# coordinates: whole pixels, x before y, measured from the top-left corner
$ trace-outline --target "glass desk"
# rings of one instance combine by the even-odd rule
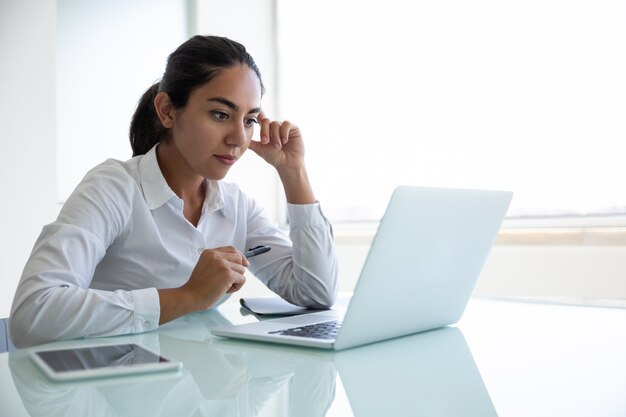
[[[252,316],[244,316],[235,302],[225,304],[215,311],[189,315],[146,334],[97,339],[104,344],[133,342],[184,364],[181,372],[64,383],[52,382],[30,361],[26,350],[0,354],[0,416],[134,416],[358,416],[502,416],[626,416],[626,309],[575,307],[472,299],[463,318],[457,325],[335,353],[311,349],[223,339],[210,335],[211,327],[228,321],[237,323],[257,320]],[[93,339],[55,343],[46,346],[77,346],[95,343]]]

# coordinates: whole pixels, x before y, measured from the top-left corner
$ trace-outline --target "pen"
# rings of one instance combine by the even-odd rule
[[[243,254],[246,258],[250,258],[255,256],[261,254],[265,253],[271,250],[271,247],[267,246],[259,246],[252,248]]]

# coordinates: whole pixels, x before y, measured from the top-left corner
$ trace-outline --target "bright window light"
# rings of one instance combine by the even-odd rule
[[[478,0],[470,2],[460,0],[408,2],[399,0],[375,1],[342,0],[290,1],[278,0],[279,96],[281,116],[298,124],[303,130],[307,147],[307,162],[318,198],[333,221],[378,220],[394,187],[399,184],[512,190],[515,194],[510,217],[607,214],[626,213],[626,180],[623,148],[626,138],[626,3],[612,0]]]

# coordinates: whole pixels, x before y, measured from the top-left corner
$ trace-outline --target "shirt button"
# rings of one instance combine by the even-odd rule
[[[201,247],[199,248],[198,249],[198,254],[201,255],[205,249],[206,248]]]
[[[150,328],[151,324],[151,322],[147,321],[146,320],[143,324],[143,328],[146,329]]]

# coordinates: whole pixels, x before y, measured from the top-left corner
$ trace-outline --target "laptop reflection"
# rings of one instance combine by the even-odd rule
[[[315,350],[224,339],[214,342],[215,347],[226,354],[236,352],[249,360],[249,366],[264,364],[268,377],[279,368],[292,370],[288,391],[289,416],[336,416],[377,417],[385,415],[443,417],[464,416],[497,417],[497,413],[461,331],[454,327],[445,327],[425,332],[335,353]]]

